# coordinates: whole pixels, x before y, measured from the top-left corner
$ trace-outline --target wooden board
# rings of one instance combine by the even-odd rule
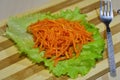
[[[56,77],[50,73],[49,72],[42,64],[40,65],[33,64],[33,63],[26,58],[22,56],[22,57],[18,54],[19,52],[17,49],[17,48],[14,43],[9,39],[4,36],[0,36],[0,80],[37,80],[73,80],[66,76],[63,76],[59,78]],[[100,21],[99,16],[99,0],[62,0],[57,2],[57,0],[54,0],[50,2],[52,3],[47,4],[39,9],[26,12],[23,14],[19,14],[19,16],[22,16],[26,14],[26,13],[29,14],[41,12],[45,12],[49,11],[53,13],[56,13],[60,11],[61,10],[70,9],[74,9],[75,7],[79,7],[81,12],[86,14],[87,16],[87,20],[92,23],[96,25],[96,27],[98,27],[100,32],[104,39],[105,38],[106,40],[105,31],[105,25]],[[119,68],[120,64],[120,43],[120,36],[119,38],[120,32],[120,16],[114,13],[115,16],[111,24],[110,25],[112,33],[113,42],[115,51],[115,59],[117,67]],[[109,72],[109,68],[108,63],[107,53],[106,49],[103,54],[104,54],[104,59],[97,63],[95,68],[92,69],[87,75],[83,77],[80,76],[76,79],[79,80],[93,80],[98,78]],[[0,25],[0,35],[5,33],[6,24],[5,22]]]

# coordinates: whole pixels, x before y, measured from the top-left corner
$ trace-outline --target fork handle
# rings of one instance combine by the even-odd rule
[[[107,30],[106,28],[107,32],[107,38],[108,52],[108,56],[110,69],[110,75],[112,76],[116,76],[116,66],[114,56],[114,50],[113,46],[112,35],[110,29],[109,24],[106,24]]]

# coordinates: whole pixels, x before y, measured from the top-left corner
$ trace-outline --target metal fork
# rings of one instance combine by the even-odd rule
[[[114,77],[115,75],[116,77],[116,66],[114,56],[114,51],[112,39],[111,31],[109,25],[113,18],[113,13],[111,0],[100,0],[100,18],[102,22],[106,25],[106,31],[107,39],[108,53],[109,64],[110,70],[110,75]]]

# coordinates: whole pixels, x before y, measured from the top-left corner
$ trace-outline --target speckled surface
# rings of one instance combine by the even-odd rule
[[[50,2],[55,0],[0,0],[0,20],[6,19],[7,18],[12,15],[15,15],[19,13],[23,13],[24,11],[29,10],[35,8],[37,8],[49,3]],[[119,8],[120,10],[120,0],[112,0],[113,4],[113,8],[116,12]]]

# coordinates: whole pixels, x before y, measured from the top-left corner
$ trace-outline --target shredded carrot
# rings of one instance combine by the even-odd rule
[[[46,51],[44,55],[45,58],[52,58],[54,61],[55,66],[58,62],[58,61],[63,60],[69,59],[73,57],[75,54],[77,58],[79,56],[83,45],[89,42],[93,41],[92,33],[88,32],[82,24],[79,23],[81,22],[74,21],[70,21],[63,19],[51,20],[45,19],[43,20],[42,20],[32,24],[28,27],[28,31],[33,34],[34,41],[35,43],[34,47],[40,49],[40,51],[44,50]]]

